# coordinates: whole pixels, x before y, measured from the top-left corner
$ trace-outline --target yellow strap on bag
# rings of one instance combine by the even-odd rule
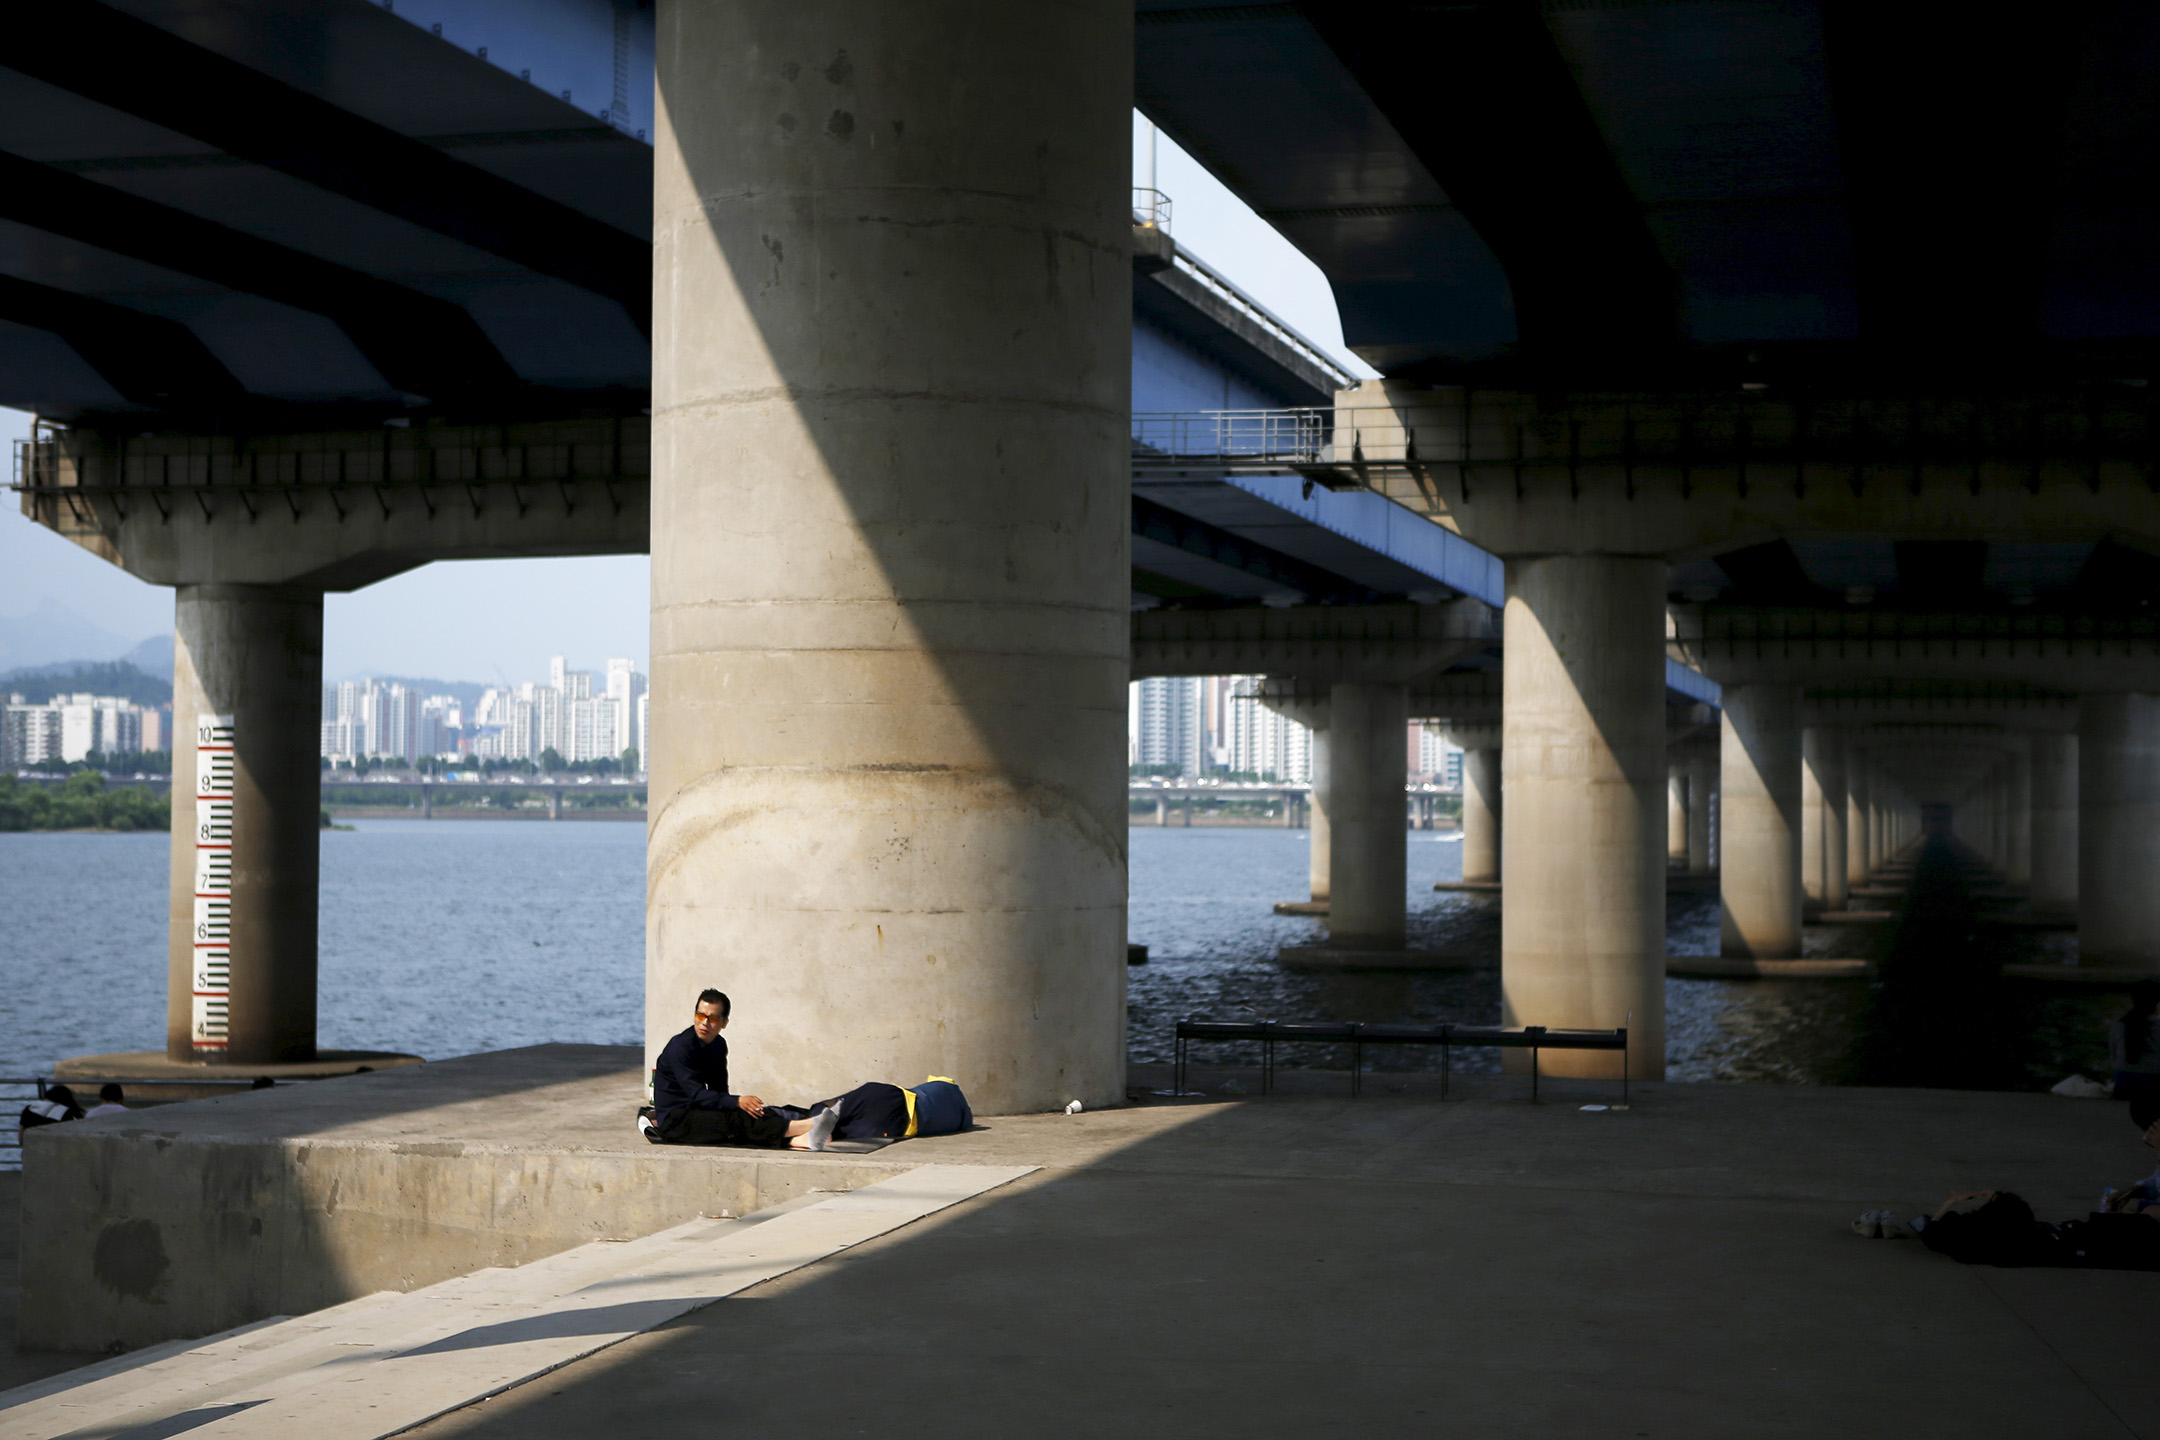
[[[913,1138],[918,1131],[917,1103],[918,1099],[915,1089],[903,1087],[908,1114],[908,1123],[903,1138]],[[924,1083],[938,1082],[958,1084],[949,1077],[929,1075]]]

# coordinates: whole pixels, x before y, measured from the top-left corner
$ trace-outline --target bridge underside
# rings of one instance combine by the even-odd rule
[[[1117,1095],[1123,877],[1118,688],[1133,674],[1236,667],[1327,737],[1314,878],[1341,939],[1400,944],[1400,728],[1412,714],[1446,723],[1471,751],[1466,841],[1479,874],[1504,883],[1503,976],[1512,1021],[1607,1028],[1627,1017],[1660,1055],[1666,868],[1720,871],[1728,956],[1794,956],[1807,906],[1833,909],[1938,806],[2039,907],[2080,910],[2087,958],[2160,969],[2160,720],[2153,275],[2160,112],[2139,97],[2160,50],[2160,18],[2124,0],[2035,15],[2019,28],[1834,1],[1693,6],[1097,4],[1008,8],[970,27],[839,4],[679,6],[664,33],[640,4],[208,10],[176,0],[59,0],[23,17],[0,91],[0,398],[65,425],[24,467],[32,514],[181,596],[179,706],[206,719],[209,789],[175,830],[174,1013],[202,986],[192,933],[203,815],[233,823],[232,981],[284,996],[312,962],[312,877],[275,859],[312,726],[321,597],[442,557],[652,550],[655,574],[649,1039],[721,968],[787,1033],[826,1035],[825,1052],[773,1048],[774,1083],[811,1092],[870,1073],[977,1073],[986,1111]],[[1134,100],[1327,273],[1351,343],[1385,378],[1348,388],[1313,348],[1132,214],[1126,128]],[[1156,444],[1136,410],[1216,410],[1140,380],[1143,343],[1296,444]],[[846,891],[790,881],[809,812],[845,815]],[[234,1003],[237,1049],[306,1047],[270,1001]]]

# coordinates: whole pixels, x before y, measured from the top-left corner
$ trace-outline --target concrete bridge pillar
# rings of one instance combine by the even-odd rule
[[[311,1061],[315,1058],[320,785],[319,744],[323,602],[321,592],[252,585],[188,584],[177,589],[174,682],[174,754],[166,1054],[173,1060],[252,1064]]]
[[[2006,795],[2008,815],[2006,878],[2010,885],[2023,889],[2029,888],[2031,879],[2031,758],[2029,741],[2015,745],[2009,753],[2006,768]]]
[[[1698,754],[1690,759],[1688,766],[1688,789],[1689,803],[1687,849],[1687,870],[1690,875],[1709,875],[1715,867],[1711,848],[1713,815],[1716,803],[1715,788],[1720,762],[1715,754]]]
[[[1503,799],[1501,790],[1502,752],[1498,747],[1465,750],[1463,765],[1463,813],[1462,880],[1467,883],[1500,883],[1502,878]]]
[[[1865,751],[1849,750],[1847,756],[1847,870],[1848,894],[1851,886],[1865,883],[1875,864],[1871,822],[1872,808],[1870,797],[1870,768]]]
[[[1331,874],[1329,940],[1331,946],[1379,949],[1402,947],[1405,933],[1406,838],[1404,791],[1406,771],[1407,686],[1397,683],[1336,683],[1331,689],[1330,760]]]
[[[1688,852],[1689,778],[1685,762],[1673,762],[1668,765],[1667,780],[1667,818],[1666,851],[1668,869],[1685,868]]]
[[[659,27],[654,172],[651,807],[645,1037],[649,1053],[682,1027],[702,985],[730,992],[742,1088],[801,1102],[876,1077],[954,1076],[987,1115],[1120,1102],[1124,1080],[1126,699],[1130,644],[1129,466],[1131,6],[1102,0],[1050,6],[936,7],[687,1],[667,7]]]
[[[1803,885],[1806,901],[1823,910],[1844,910],[1847,900],[1845,815],[1847,804],[1846,767],[1842,734],[1834,729],[1810,727],[1803,732],[1803,785],[1802,840]]]
[[[1631,1024],[1634,1073],[1662,1077],[1664,1054],[1665,564],[1660,560],[1604,555],[1544,555],[1507,560],[1503,713],[1503,1024],[1602,1028]],[[1612,1075],[1618,1057],[1594,1052],[1553,1052],[1542,1062],[1555,1073]]]
[[[2071,734],[2042,733],[2034,735],[2031,748],[2030,860],[2029,901],[2034,911],[2060,915],[2076,914],[2078,906],[2079,858],[2079,769],[2078,736]]]
[[[1802,918],[1801,851],[1802,768],[1798,686],[1758,684],[1727,688],[1724,695],[1722,746],[1722,954],[1752,958],[1792,958],[1800,955]]]
[[[2160,887],[2153,880],[2160,872],[2160,695],[2111,693],[2082,696],[2079,723],[2079,942],[2081,963],[2137,966],[2160,971]]]
[[[1330,816],[1333,767],[1329,728],[1324,724],[1310,728],[1311,781],[1310,785],[1308,851],[1309,899],[1314,902],[1331,903],[1332,867],[1332,829]],[[1323,721],[1329,719],[1324,706],[1302,707],[1317,713],[1314,717]]]

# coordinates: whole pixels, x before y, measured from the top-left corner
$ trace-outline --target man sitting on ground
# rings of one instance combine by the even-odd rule
[[[86,1112],[84,1119],[99,1118],[106,1115],[129,1113],[125,1104],[124,1090],[118,1083],[108,1082],[101,1086],[99,1094],[100,1103]]]
[[[724,992],[708,987],[697,998],[690,1027],[670,1039],[661,1052],[653,1074],[653,1119],[638,1122],[650,1141],[673,1144],[785,1146],[797,1149],[823,1149],[840,1117],[837,1109],[828,1109],[814,1118],[791,1118],[754,1095],[728,1093],[727,1043],[721,1035],[729,1020],[731,1004]]]

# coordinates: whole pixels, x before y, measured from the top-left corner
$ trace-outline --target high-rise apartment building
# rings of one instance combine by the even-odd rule
[[[1159,677],[1133,683],[1129,697],[1129,763],[1136,765],[1177,767],[1176,775],[1189,779],[1209,772],[1249,775],[1279,783],[1308,784],[1311,776],[1311,734],[1305,727],[1261,705],[1249,693],[1259,677],[1223,676],[1219,677]]]
[[[137,705],[125,698],[76,693],[33,704],[14,694],[0,710],[0,768],[60,761],[79,762],[94,754],[106,756],[164,748],[167,726],[162,709]]]

